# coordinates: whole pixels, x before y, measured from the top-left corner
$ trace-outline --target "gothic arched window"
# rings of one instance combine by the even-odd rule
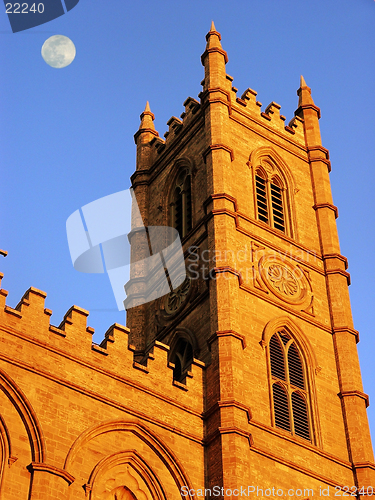
[[[306,370],[303,358],[294,340],[287,331],[282,330],[277,332],[271,337],[268,348],[269,353],[270,373],[270,379],[272,399],[272,418],[274,426],[290,432],[295,435],[305,439],[311,441],[311,420],[309,404],[309,397],[306,376]]]
[[[185,338],[180,338],[177,342],[174,349],[170,360],[175,366],[173,370],[173,379],[179,382],[184,382],[187,373],[190,368],[193,361],[193,348],[191,344]]]
[[[286,221],[285,210],[286,206],[285,193],[285,189],[280,179],[276,176],[269,177],[263,169],[258,168],[256,172],[255,179],[256,196],[257,218],[261,221],[276,229],[280,230],[281,232],[286,233]]]
[[[185,168],[179,172],[172,191],[170,207],[171,207],[171,225],[177,229],[181,238],[184,238],[192,228],[192,200],[191,177],[189,169]]]

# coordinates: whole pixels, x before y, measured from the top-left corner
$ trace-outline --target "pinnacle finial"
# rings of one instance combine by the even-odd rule
[[[300,86],[298,90],[297,89],[297,94],[299,98],[298,103],[298,107],[295,113],[299,116],[303,117],[303,108],[311,108],[315,109],[319,119],[320,117],[320,110],[315,104],[312,97],[311,92],[311,88],[307,86],[304,78],[301,74],[300,81]]]
[[[299,96],[299,101],[298,106],[304,105],[307,104],[314,104],[311,94],[311,89],[307,85],[305,81],[303,76],[301,74],[300,81],[300,87],[297,91],[297,95]]]
[[[141,121],[140,125],[139,130],[146,129],[156,130],[153,122],[155,118],[153,113],[151,111],[150,106],[148,100],[146,103],[145,109],[140,116]]]
[[[217,31],[215,26],[214,21],[212,21],[210,30],[207,34],[206,36],[207,46],[217,46],[221,48],[221,36],[219,32]]]

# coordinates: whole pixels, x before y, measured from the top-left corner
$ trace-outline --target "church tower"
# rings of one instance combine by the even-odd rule
[[[329,176],[331,167],[328,150],[322,146],[319,127],[320,109],[314,104],[310,89],[301,76],[296,116],[286,125],[278,103],[272,102],[262,111],[255,91],[249,88],[239,97],[226,68],[228,57],[221,44],[221,37],[212,23],[202,61],[205,71],[199,101],[188,97],[181,118],[172,117],[163,140],[155,129],[149,104],[141,115],[141,125],[135,136],[137,148],[137,165],[131,181],[145,226],[172,226],[178,230],[183,246],[187,276],[178,288],[170,281],[171,293],[132,308],[132,296],[142,295],[142,280],[133,275],[128,283],[127,322],[136,358],[141,365],[145,364],[156,341],[169,345],[169,364],[173,369],[174,385],[186,391],[192,364],[205,364],[204,405],[205,487],[236,491],[251,485],[250,496],[286,497],[341,496],[348,490],[364,499],[375,487],[375,466],[366,411],[369,399],[363,390],[356,346],[359,336],[353,325],[348,289],[350,282],[346,258],[341,255],[335,220],[339,213],[332,200]],[[139,256],[148,252],[134,231],[131,236],[132,250]]]

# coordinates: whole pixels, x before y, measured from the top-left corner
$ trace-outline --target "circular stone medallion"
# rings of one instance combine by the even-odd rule
[[[272,256],[266,256],[259,260],[259,272],[268,289],[281,299],[289,303],[300,304],[306,299],[307,294],[308,284],[303,272],[299,267],[294,266],[288,262],[284,262],[280,258]]]
[[[190,290],[191,286],[191,282],[189,277],[187,276],[183,282],[179,287],[175,289],[166,296],[165,305],[165,309],[166,313],[170,315],[176,313],[182,306],[186,300]],[[179,282],[180,280],[180,276],[176,281]]]

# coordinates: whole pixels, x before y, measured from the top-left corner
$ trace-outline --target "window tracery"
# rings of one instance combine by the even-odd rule
[[[270,380],[272,399],[272,414],[273,424],[277,427],[290,432],[291,434],[302,438],[311,441],[312,437],[311,426],[311,415],[309,401],[309,395],[306,374],[306,367],[301,353],[296,343],[289,333],[285,330],[280,330],[273,334],[268,344],[270,371]]]
[[[264,169],[258,168],[255,175],[256,197],[257,216],[259,220],[276,229],[284,233],[287,233],[287,223],[285,215],[286,199],[286,190],[281,181],[277,176],[273,176]]]

